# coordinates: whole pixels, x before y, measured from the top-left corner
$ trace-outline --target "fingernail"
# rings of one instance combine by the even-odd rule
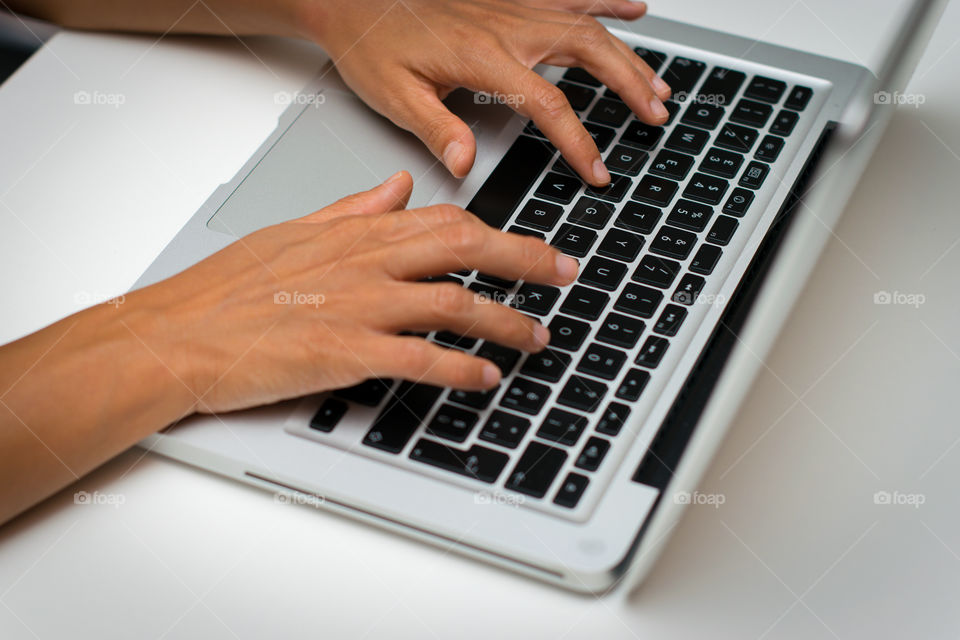
[[[595,180],[599,183],[604,185],[610,182],[610,175],[602,160],[598,159],[593,162],[593,175]]]
[[[492,387],[500,382],[501,376],[500,368],[490,363],[484,365],[482,375],[482,383],[488,387]]]
[[[652,82],[652,85],[656,92],[661,93],[669,92],[671,90],[669,86],[663,79],[658,76],[655,76]]]
[[[534,328],[534,338],[537,345],[541,347],[545,347],[549,344],[550,338],[550,333],[548,329],[541,324],[537,323]]]
[[[650,103],[651,110],[655,116],[659,119],[663,119],[668,118],[669,114],[667,110],[663,104],[658,98],[653,98]]]
[[[447,145],[443,153],[443,161],[445,165],[452,174],[458,177],[460,177],[456,170],[457,164],[465,149],[464,145],[458,141],[453,141]]]
[[[389,178],[382,184],[389,185],[398,181],[402,175],[404,171],[398,171]]]
[[[574,280],[578,272],[579,264],[574,258],[561,254],[556,257],[556,269],[559,276],[566,282],[570,282]]]

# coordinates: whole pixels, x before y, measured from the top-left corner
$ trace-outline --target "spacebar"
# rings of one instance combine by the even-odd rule
[[[502,229],[525,194],[552,158],[554,151],[549,144],[527,136],[520,136],[509,149],[466,208],[492,227]]]

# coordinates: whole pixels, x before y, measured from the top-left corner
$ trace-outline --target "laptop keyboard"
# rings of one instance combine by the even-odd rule
[[[316,439],[334,433],[354,406],[364,408],[358,415],[369,416],[357,450],[414,469],[432,468],[470,481],[475,487],[520,493],[541,508],[568,514],[579,505],[602,468],[627,450],[631,438],[623,429],[636,405],[658,380],[662,384],[673,371],[663,365],[678,340],[696,330],[690,319],[705,292],[720,288],[711,278],[735,236],[752,230],[761,212],[752,206],[778,160],[814,93],[807,87],[647,49],[635,51],[672,86],[674,97],[666,103],[671,118],[663,127],[641,123],[621,100],[583,69],[568,69],[558,83],[599,147],[613,178],[610,186],[595,189],[580,180],[532,122],[526,126],[467,208],[493,227],[540,237],[581,262],[577,284],[563,288],[506,280],[469,271],[430,279],[456,282],[496,302],[507,304],[544,322],[551,330],[551,345],[541,353],[527,354],[486,341],[440,331],[424,336],[433,342],[491,359],[505,375],[499,388],[486,392],[465,392],[405,381],[373,380],[323,396],[306,432]]]

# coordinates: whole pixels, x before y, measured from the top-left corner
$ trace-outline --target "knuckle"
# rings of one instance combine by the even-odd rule
[[[608,33],[600,22],[591,17],[584,20],[579,28],[573,32],[574,43],[585,50],[593,50],[607,43],[608,41]]]
[[[482,250],[484,246],[487,234],[485,229],[469,220],[466,220],[446,226],[442,231],[441,240],[452,250],[457,253]]]
[[[552,84],[544,83],[539,85],[534,90],[534,94],[533,99],[546,118],[551,119],[558,119],[565,115],[570,108],[565,95],[559,88]]]
[[[432,207],[432,212],[436,217],[435,219],[438,224],[451,224],[468,222],[472,216],[464,210],[452,204],[439,204]]]
[[[455,284],[439,284],[431,285],[432,291],[431,307],[438,316],[448,318],[463,315],[473,306],[473,296],[469,291]]]
[[[430,346],[426,341],[415,339],[404,339],[397,344],[394,350],[393,354],[397,362],[402,363],[405,371],[407,372],[410,378],[416,378],[420,376],[431,367],[433,358],[431,354]]]

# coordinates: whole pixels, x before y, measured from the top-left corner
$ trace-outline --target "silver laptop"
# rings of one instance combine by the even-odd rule
[[[903,89],[945,1],[918,0],[907,12],[878,77],[859,66],[653,17],[617,34],[673,86],[669,123],[659,128],[640,123],[617,97],[582,69],[538,68],[562,89],[601,149],[613,177],[610,187],[594,190],[577,178],[535,127],[489,97],[456,91],[447,102],[473,129],[479,142],[476,166],[464,181],[453,180],[415,138],[395,128],[349,93],[329,61],[316,80],[291,100],[275,131],[230,183],[218,189],[138,281],[140,287],[171,276],[255,229],[309,213],[349,193],[368,188],[403,168],[415,177],[412,207],[447,201],[465,207],[496,228],[543,238],[581,261],[579,282],[559,289],[466,272],[441,276],[535,316],[551,329],[552,343],[545,352],[530,355],[449,332],[431,332],[425,339],[492,359],[506,374],[498,389],[485,393],[444,389],[411,381],[375,379],[344,389],[227,416],[194,416],[141,443],[147,449],[317,506],[580,592],[600,592],[642,579],[678,519],[837,220],[892,111],[888,97]]]

